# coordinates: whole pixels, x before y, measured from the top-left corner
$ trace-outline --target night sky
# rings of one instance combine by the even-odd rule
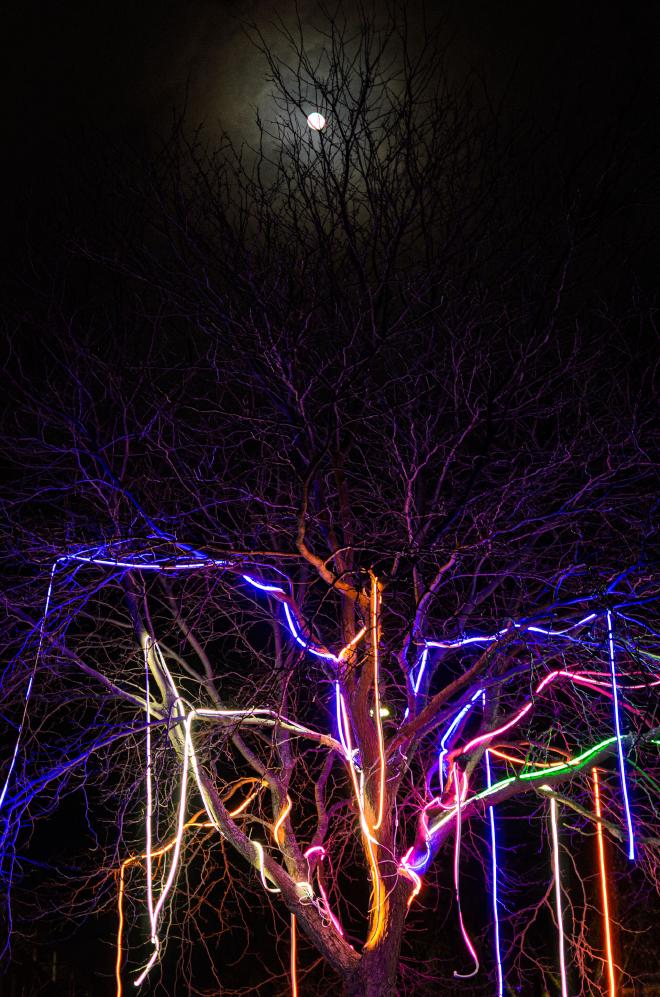
[[[14,263],[26,246],[33,254],[53,213],[66,203],[81,211],[93,231],[95,208],[78,175],[91,154],[100,149],[107,163],[144,140],[167,134],[174,113],[185,107],[190,127],[203,123],[211,136],[220,120],[237,139],[254,138],[254,107],[268,117],[269,101],[260,57],[243,36],[242,21],[258,23],[267,38],[274,37],[271,24],[275,16],[290,17],[293,5],[219,0],[143,0],[139,3],[13,1],[4,16],[5,123],[4,162],[8,175],[3,187],[6,257]],[[440,21],[449,44],[449,70],[460,80],[469,69],[482,73],[493,103],[501,102],[501,116],[524,146],[531,122],[551,130],[559,167],[577,146],[587,151],[592,141],[616,135],[623,154],[641,162],[653,154],[660,83],[656,46],[660,16],[654,4],[577,4],[564,0],[531,4],[517,0],[499,3],[474,0],[431,4],[431,19]],[[313,24],[318,5],[308,0],[298,5],[304,25]],[[407,5],[412,23],[420,24],[420,3]],[[646,192],[640,192],[640,216],[647,212]]]

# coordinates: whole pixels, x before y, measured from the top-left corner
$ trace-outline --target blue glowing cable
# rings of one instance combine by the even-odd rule
[[[612,615],[609,609],[607,611],[608,641],[612,685],[615,731],[616,735],[620,777],[628,834],[628,859],[635,860],[635,847],[625,765],[625,758],[623,749],[615,661]]]

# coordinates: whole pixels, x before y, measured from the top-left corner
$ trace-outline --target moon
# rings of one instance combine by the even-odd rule
[[[322,130],[326,124],[326,120],[324,116],[318,112],[312,112],[307,117],[307,122],[310,128],[316,131]]]

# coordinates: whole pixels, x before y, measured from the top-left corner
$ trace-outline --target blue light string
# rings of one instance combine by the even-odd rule
[[[622,789],[628,834],[628,857],[631,861],[635,859],[635,846],[632,821],[627,782],[624,751],[622,742],[621,725],[615,662],[612,615],[608,608],[606,615],[607,617],[609,654],[611,673],[615,729],[617,744],[620,780]]]

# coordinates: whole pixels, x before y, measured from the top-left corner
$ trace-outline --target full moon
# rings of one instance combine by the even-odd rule
[[[326,120],[324,116],[318,112],[312,112],[307,117],[307,122],[310,128],[317,131],[322,130],[326,124]]]

